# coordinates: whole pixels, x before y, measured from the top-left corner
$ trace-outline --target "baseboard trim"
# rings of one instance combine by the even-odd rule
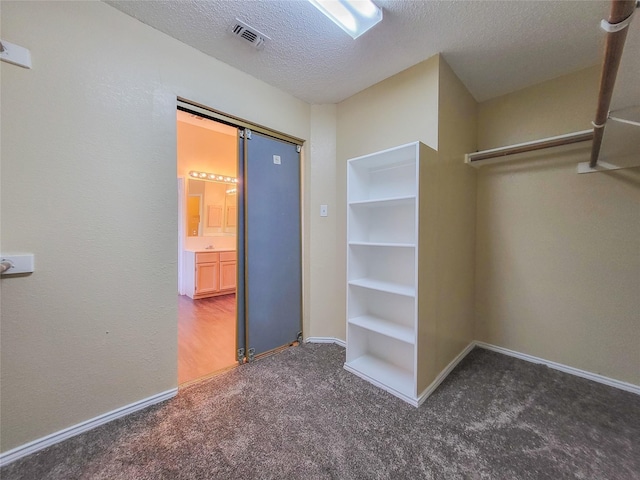
[[[476,345],[476,342],[471,342],[440,372],[436,378],[418,397],[417,402],[417,406],[420,406],[439,386],[463,359],[473,350]]]
[[[0,454],[0,467],[4,466],[23,457],[39,451],[77,435],[93,429],[97,427],[145,408],[172,398],[177,394],[178,389],[174,388],[119,408],[85,421],[59,431],[40,438]]]
[[[342,347],[346,348],[346,342],[343,340],[333,337],[308,337],[305,341],[305,343],[332,343]]]
[[[640,386],[610,378],[602,375],[586,371],[548,360],[538,357],[483,342],[475,341],[475,346],[523,360],[533,363],[542,364],[550,368],[593,381],[599,383],[640,395]]]

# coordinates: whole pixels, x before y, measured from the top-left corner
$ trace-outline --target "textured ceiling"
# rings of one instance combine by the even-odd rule
[[[604,36],[599,27],[600,20],[608,15],[609,1],[442,1],[374,0],[384,11],[384,20],[355,41],[305,0],[123,1],[107,0],[110,5],[171,36],[201,51],[310,103],[336,103],[392,75],[440,52],[477,100],[481,101],[601,62]],[[228,28],[236,17],[270,37],[270,41],[261,52],[230,34]]]

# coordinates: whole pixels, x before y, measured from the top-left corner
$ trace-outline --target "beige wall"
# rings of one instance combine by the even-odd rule
[[[336,134],[337,110],[336,105],[312,105],[311,110],[311,155],[313,159],[310,174],[313,180],[310,185],[310,215],[318,220],[311,225],[310,239],[311,261],[313,267],[310,272],[309,291],[311,315],[314,320],[307,333],[306,337],[333,337],[344,338],[345,311],[337,309],[336,298],[343,294],[344,282],[336,279],[336,247],[338,240],[336,233],[336,223],[338,206],[336,200]],[[319,217],[321,204],[328,205],[328,217]]]
[[[595,66],[481,103],[478,110],[478,149],[482,150],[514,144],[591,128],[590,124],[595,111],[600,70],[600,66]]]
[[[32,50],[33,70],[1,63],[1,156],[2,166],[1,203],[2,251],[34,252],[36,269],[33,275],[1,279],[1,447],[3,451],[176,386],[177,291],[176,99],[178,95],[300,138],[309,139],[310,108],[307,104],[211,58],[99,2],[2,2],[2,37]]]
[[[589,145],[566,153],[548,150],[528,160],[480,169],[478,179],[477,219],[476,338],[483,341],[638,385],[640,379],[640,169],[577,175],[576,164],[589,159]],[[478,145],[487,148],[590,128],[594,113],[598,84],[597,68],[591,68],[480,104]]]
[[[464,163],[464,154],[476,149],[476,101],[440,55],[438,70],[438,153],[421,159],[420,178],[420,202],[419,291],[418,306],[420,319],[418,361],[418,392],[420,393],[432,383],[440,372],[473,340],[475,308],[474,288],[475,260],[475,227],[476,171]]]
[[[337,338],[345,339],[346,333],[346,168],[347,159],[412,142],[419,141],[435,149],[438,143],[438,103],[439,55],[429,59],[368,88],[341,102],[337,107],[337,135],[335,183],[336,187],[336,257],[335,272],[332,281],[337,282],[340,287],[335,300],[337,316],[331,329]]]
[[[437,266],[438,276],[436,284],[438,303],[436,342],[437,359],[436,366],[438,372],[445,368],[473,339],[473,326],[475,314],[475,269],[476,171],[464,163],[464,155],[476,149],[477,130],[476,126],[477,104],[475,100],[442,57],[440,57],[439,76],[438,135],[438,147],[439,167],[437,193],[439,203],[437,236],[438,240]]]
[[[438,149],[438,76],[439,54],[431,58],[382,81],[358,93],[338,104],[338,114],[337,121],[338,131],[337,152],[339,164],[346,173],[346,160],[358,156],[416,141],[420,141],[434,149]],[[345,173],[338,171],[339,176]]]

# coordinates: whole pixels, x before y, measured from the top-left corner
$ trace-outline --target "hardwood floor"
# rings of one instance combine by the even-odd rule
[[[234,365],[236,361],[236,298],[235,294],[194,300],[184,295],[179,296],[178,347],[178,384],[189,382]]]

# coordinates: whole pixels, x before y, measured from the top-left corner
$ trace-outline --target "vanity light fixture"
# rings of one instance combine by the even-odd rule
[[[382,10],[378,7],[370,0],[307,0],[314,6],[346,32],[354,39],[357,38],[381,21],[383,17]]]
[[[190,171],[189,176],[194,178],[219,182],[224,183],[230,183],[234,184],[238,183],[237,178],[226,176],[221,175],[214,173],[194,171]]]

